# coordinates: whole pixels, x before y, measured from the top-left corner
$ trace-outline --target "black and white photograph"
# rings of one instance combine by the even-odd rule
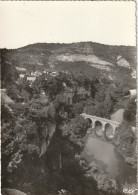
[[[137,59],[136,48],[136,1],[99,1],[0,1],[0,52],[1,74],[1,195],[138,195],[137,180],[137,140],[136,117],[137,95],[136,91],[137,87],[136,80]]]

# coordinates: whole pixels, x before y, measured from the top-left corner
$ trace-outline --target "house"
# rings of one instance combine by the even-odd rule
[[[17,69],[19,73],[19,77],[21,78],[24,78],[27,73],[27,69],[25,68],[16,67],[16,71]]]
[[[19,74],[20,79],[21,78],[24,78],[26,76],[23,74]]]
[[[56,75],[58,73],[56,72],[52,72],[52,75]]]
[[[58,74],[58,72],[54,71],[53,72],[49,72],[51,76],[57,76]]]
[[[24,78],[27,73],[27,69],[25,68],[16,67],[17,71],[19,72],[19,76],[20,78]]]
[[[31,76],[35,76],[35,73],[33,72],[31,72]]]
[[[134,96],[136,95],[136,89],[132,89],[130,90],[129,91],[132,96]]]
[[[35,71],[35,76],[38,77],[36,76],[40,76],[44,73],[41,71]]]
[[[16,69],[20,72],[24,73],[25,75],[27,73],[27,69],[26,68],[16,67]]]
[[[31,82],[34,82],[36,78],[36,77],[32,75],[28,75],[30,76],[27,76],[27,80]]]

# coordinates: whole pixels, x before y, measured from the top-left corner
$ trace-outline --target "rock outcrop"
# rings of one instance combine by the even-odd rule
[[[18,190],[14,189],[7,188],[3,188],[1,191],[2,195],[27,195],[27,194]]]

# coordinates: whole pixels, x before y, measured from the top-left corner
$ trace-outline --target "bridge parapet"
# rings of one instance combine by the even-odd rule
[[[105,122],[111,124],[115,124],[119,126],[121,123],[107,119],[95,116],[96,115],[91,115],[84,113],[80,114],[85,118],[94,119],[96,121],[97,120],[103,122]]]
[[[95,129],[96,125],[96,123],[97,121],[101,123],[102,125],[101,131],[104,133],[106,133],[107,129],[107,126],[111,125],[110,126],[112,127],[112,131],[111,129],[113,138],[116,130],[116,129],[121,123],[107,119],[99,117],[93,115],[85,114],[87,113],[82,113],[81,116],[82,116],[86,119],[90,119],[92,122],[92,129]]]

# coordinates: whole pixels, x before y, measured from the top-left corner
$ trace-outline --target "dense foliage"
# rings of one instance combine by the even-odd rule
[[[109,118],[121,97],[125,96],[128,92],[128,88],[124,88],[124,86],[118,83],[114,83],[100,76],[96,79],[94,75],[90,78],[90,76],[81,72],[77,73],[61,73],[54,77],[45,74],[37,78],[31,86],[25,78],[19,80],[15,67],[5,62],[2,69],[4,75],[2,79],[4,91],[2,101],[2,187],[15,188],[34,195],[55,195],[59,194],[84,195],[95,195],[108,194],[107,191],[115,193],[117,186],[116,182],[105,175],[98,165],[93,162],[90,166],[85,162],[83,166],[80,159],[75,157],[77,153],[79,156],[85,144],[84,138],[89,126],[88,121],[83,119],[80,114],[84,112],[105,118]],[[135,146],[135,142],[132,138],[131,134],[127,127],[123,125],[120,131],[116,136],[116,144],[120,150],[125,147],[125,157],[132,157],[132,152]],[[124,114],[126,120],[129,118],[134,119],[134,115],[130,117],[130,109],[134,109],[134,105],[131,101]],[[71,105],[67,100],[67,91],[73,92],[72,101]],[[49,97],[48,101],[44,102],[41,101],[41,94]],[[79,89],[83,89],[84,93],[80,94]],[[7,67],[10,72],[6,72]],[[107,184],[102,187],[105,182]],[[127,145],[120,145],[125,143]]]
[[[136,97],[134,97],[136,96],[132,97],[129,101],[124,113],[124,119],[128,122],[135,127],[136,125]]]
[[[19,77],[18,73],[16,69],[12,64],[12,63],[7,61],[7,50],[5,49],[1,50],[0,49],[1,59],[1,82],[2,88],[3,88],[7,87],[9,83],[13,84],[15,80]]]
[[[116,146],[117,149],[121,155],[125,158],[126,162],[127,162],[133,166],[135,169],[137,165],[136,150],[136,134],[135,130],[133,133],[132,128],[132,127],[129,122],[124,122],[124,124],[123,122],[115,133],[114,142]]]

